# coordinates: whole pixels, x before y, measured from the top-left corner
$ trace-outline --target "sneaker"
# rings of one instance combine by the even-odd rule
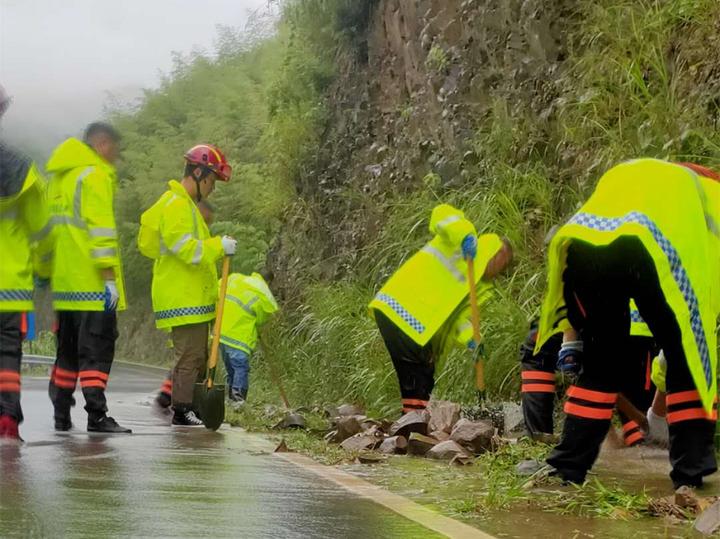
[[[241,390],[231,389],[228,398],[231,401],[239,402],[244,404],[247,397],[247,390]]]
[[[189,410],[184,412],[176,411],[173,417],[172,422],[173,425],[188,426],[195,427],[204,426],[203,420],[199,419],[193,410]]]
[[[8,415],[0,415],[0,439],[23,441],[22,440],[19,435],[18,422],[15,418]]]
[[[125,428],[121,426],[110,416],[104,416],[99,419],[95,420],[88,419],[88,424],[87,428],[88,432],[117,433],[132,433],[131,429]]]

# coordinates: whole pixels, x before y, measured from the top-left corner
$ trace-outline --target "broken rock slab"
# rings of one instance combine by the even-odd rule
[[[439,443],[436,439],[416,432],[410,434],[408,439],[407,454],[418,456],[423,456],[433,447]]]
[[[379,444],[381,440],[373,434],[359,433],[348,438],[341,443],[340,446],[347,451],[353,452],[354,451],[372,450]]]
[[[442,442],[450,439],[450,434],[444,431],[434,431],[430,433],[430,436]]]
[[[336,432],[331,441],[339,443],[363,430],[361,424],[355,416],[341,416],[337,418],[336,427]]]
[[[430,414],[425,410],[416,410],[403,415],[402,417],[392,424],[389,433],[391,436],[400,435],[407,438],[411,433],[418,433],[426,435],[428,431],[428,425],[430,418]]]
[[[402,436],[393,436],[385,439],[381,444],[378,450],[382,453],[387,454],[405,454],[407,449],[408,442],[406,438]]]
[[[495,429],[490,421],[473,421],[463,418],[457,422],[452,431],[451,435],[451,439],[472,452],[478,454],[492,449],[492,441],[495,433]]]
[[[365,411],[360,407],[356,405],[350,404],[343,404],[337,408],[337,414],[340,416],[348,416],[363,415]]]
[[[693,526],[695,530],[706,536],[712,535],[720,529],[720,501],[716,501],[698,516]]]
[[[442,431],[450,433],[454,425],[460,418],[460,405],[452,402],[439,400],[432,400],[428,406],[428,410],[430,417],[428,428],[431,431]]]
[[[451,440],[447,440],[438,443],[432,447],[427,451],[426,456],[433,459],[451,461],[455,456],[467,457],[471,457],[471,454],[456,442]]]

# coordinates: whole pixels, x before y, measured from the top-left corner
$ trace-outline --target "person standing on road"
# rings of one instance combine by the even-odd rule
[[[626,349],[631,327],[630,298],[634,301],[667,360],[666,397],[670,448],[671,476],[674,486],[702,486],[703,477],[717,471],[713,439],[717,417],[717,362],[716,327],[720,306],[720,184],[716,173],[694,164],[680,164],[652,159],[638,159],[615,166],[603,175],[590,198],[551,240],[548,258],[548,286],[541,313],[536,351],[555,333],[570,326],[579,332],[584,344],[583,368],[576,384],[570,387],[565,407],[566,417],[561,442],[546,460],[565,481],[581,483],[598,456],[601,441],[605,438],[624,375],[630,368],[625,355],[616,351]]]
[[[220,338],[221,352],[226,369],[229,392],[229,399],[239,406],[246,402],[249,384],[250,357],[255,349],[258,338],[258,327],[264,324],[272,314],[278,310],[278,305],[264,278],[258,272],[248,276],[238,273],[229,275]]]
[[[119,158],[119,133],[108,123],[96,122],[87,127],[82,141],[70,137],[55,149],[46,166],[48,172],[52,174],[48,189],[48,200],[50,207],[50,225],[47,232],[51,236],[54,250],[53,267],[51,278],[53,305],[58,317],[57,355],[49,386],[49,394],[54,406],[55,430],[66,431],[72,428],[71,408],[74,404],[73,394],[79,377],[88,415],[87,430],[93,432],[116,433],[131,433],[107,414],[106,390],[115,351],[115,343],[118,336],[116,311],[126,308],[120,255],[114,213],[114,197],[117,181],[114,164]]]
[[[374,318],[390,355],[399,380],[403,413],[426,408],[435,382],[434,374],[441,369],[441,363],[454,343],[480,354],[473,337],[467,278],[468,259],[473,261],[479,304],[487,300],[493,281],[512,261],[512,249],[508,241],[494,234],[478,235],[474,226],[461,211],[447,204],[440,204],[432,210],[429,229],[435,237],[410,258],[395,272],[369,304],[370,313]]]
[[[35,242],[38,234],[47,225],[48,217],[45,182],[32,161],[0,142],[0,253],[0,310],[0,438],[20,440],[18,425],[24,420],[20,403],[22,343],[22,314],[33,310],[33,274],[42,279],[49,278],[51,249]],[[0,118],[9,105],[11,99],[0,86]]]
[[[157,327],[171,332],[176,361],[172,376],[172,404],[174,411],[173,425],[202,426],[202,422],[192,409],[194,385],[207,360],[209,325],[214,318],[218,295],[217,284],[217,261],[224,255],[230,256],[235,253],[237,241],[229,236],[211,237],[208,227],[200,215],[197,204],[208,198],[214,189],[216,181],[230,181],[231,168],[222,152],[214,146],[202,143],[187,151],[184,156],[186,163],[182,182],[171,180],[166,191],[155,204],[142,215],[138,246],[142,254],[154,259],[152,289],[152,298]]]
[[[155,398],[153,404],[156,408],[155,409],[160,415],[164,416],[170,413],[170,409],[172,402],[172,375],[173,369],[170,369],[167,373]],[[214,208],[205,200],[201,200],[197,205],[199,212],[209,228],[214,220]],[[202,381],[202,370],[198,381]]]

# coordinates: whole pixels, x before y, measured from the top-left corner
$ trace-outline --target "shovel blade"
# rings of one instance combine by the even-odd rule
[[[195,391],[195,396],[198,400],[198,406],[201,416],[206,428],[215,431],[220,427],[225,417],[225,385],[215,385],[208,390],[206,384],[196,384],[201,387]]]

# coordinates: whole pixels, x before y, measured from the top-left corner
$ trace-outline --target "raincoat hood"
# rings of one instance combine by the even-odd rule
[[[58,146],[53,152],[46,166],[46,170],[50,173],[60,173],[80,167],[97,166],[101,167],[114,176],[115,171],[113,166],[105,160],[88,145],[75,138],[69,138]]]

